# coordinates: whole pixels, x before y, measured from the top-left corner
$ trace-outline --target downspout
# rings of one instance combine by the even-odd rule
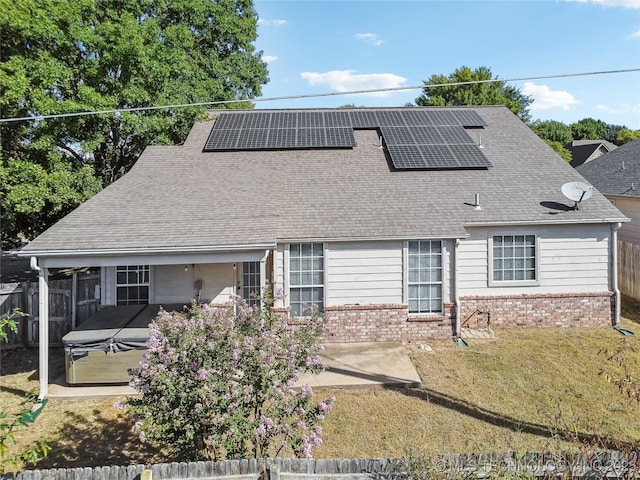
[[[622,224],[618,222],[611,225],[612,251],[612,287],[615,297],[614,327],[619,327],[621,315],[621,303],[620,292],[618,284],[618,256],[617,235],[617,231],[621,228]]]
[[[454,279],[453,283],[454,291],[455,313],[455,337],[459,339],[461,332],[461,324],[460,319],[461,313],[459,292],[458,281],[458,263],[459,246],[460,240],[456,238],[454,248]]]
[[[39,278],[39,291],[38,293],[39,301],[39,393],[38,399],[41,403],[47,396],[48,392],[48,379],[49,359],[48,355],[49,333],[49,306],[48,277],[48,268],[38,266],[37,257],[31,257],[30,262],[31,269],[38,272]]]

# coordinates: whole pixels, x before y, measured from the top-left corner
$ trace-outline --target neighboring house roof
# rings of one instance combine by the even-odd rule
[[[487,125],[467,130],[492,167],[479,169],[393,170],[376,130],[354,130],[355,148],[289,149],[204,152],[204,148],[215,120],[197,123],[183,146],[169,147],[152,146],[146,149],[130,172],[95,196],[30,243],[22,252],[45,256],[60,252],[81,255],[93,251],[121,253],[160,250],[192,250],[263,247],[289,241],[323,241],[369,239],[454,238],[466,236],[465,225],[498,225],[584,223],[623,221],[625,217],[597,191],[578,211],[570,210],[571,203],[561,194],[561,186],[567,181],[581,181],[582,177],[506,108],[501,106],[467,108],[478,114]],[[416,111],[417,107],[390,109],[365,109],[361,111],[407,112]],[[473,209],[474,195],[479,194],[482,209]],[[431,108],[435,111],[466,110],[462,108]],[[224,111],[213,111],[211,115],[224,115]]]
[[[640,138],[627,143],[600,157],[577,168],[578,172],[582,175],[603,194],[630,197],[640,197]]]
[[[576,167],[591,161],[600,156],[617,148],[615,144],[605,140],[575,140],[565,146],[565,148],[571,152],[572,158],[570,165]]]

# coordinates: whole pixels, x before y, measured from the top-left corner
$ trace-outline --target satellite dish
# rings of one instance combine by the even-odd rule
[[[563,195],[570,200],[575,201],[574,209],[579,211],[579,203],[590,198],[593,193],[593,186],[589,184],[582,182],[569,182],[564,184],[561,188]]]

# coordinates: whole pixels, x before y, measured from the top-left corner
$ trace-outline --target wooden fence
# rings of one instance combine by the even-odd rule
[[[86,273],[73,273],[69,278],[49,280],[49,342],[51,346],[60,346],[64,335],[96,313],[99,302],[99,292],[101,277],[99,273],[90,271]],[[39,341],[39,287],[38,282],[0,283],[0,314],[10,312],[17,308],[28,316],[16,318],[18,324],[18,333],[9,333],[8,346],[36,346]]]
[[[597,452],[585,454],[551,453],[504,452],[479,455],[441,455],[434,458],[413,457],[413,468],[406,459],[307,459],[275,458],[264,461],[255,459],[160,464],[41,470],[28,471],[5,475],[5,479],[22,480],[219,480],[398,480],[411,478],[470,479],[503,478],[532,480],[554,478],[590,480],[597,479],[638,479],[637,451],[627,456],[617,452]]]
[[[640,245],[638,245],[622,241],[618,241],[618,278],[619,288],[622,294],[635,299],[640,300]]]

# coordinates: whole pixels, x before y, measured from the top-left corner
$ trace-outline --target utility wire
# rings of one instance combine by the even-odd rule
[[[192,107],[220,105],[245,102],[265,102],[336,96],[341,96],[374,93],[413,90],[436,87],[457,86],[502,82],[512,82],[532,80],[561,78],[638,72],[640,68],[585,72],[512,78],[506,79],[495,79],[445,83],[439,84],[424,84],[417,86],[396,87],[375,89],[359,90],[344,92],[331,92],[273,97],[263,97],[255,99],[240,99],[168,105],[158,106],[138,107],[69,113],[7,118],[0,118],[0,123],[5,123],[23,121],[38,121],[48,119],[76,117],[105,114],[117,114],[129,112],[135,112]]]

